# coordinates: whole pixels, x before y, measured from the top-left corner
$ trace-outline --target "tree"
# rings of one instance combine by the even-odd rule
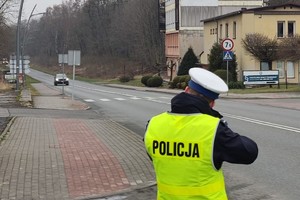
[[[213,72],[219,69],[226,69],[226,64],[227,63],[223,62],[223,51],[224,51],[222,47],[219,43],[214,43],[214,44],[211,49],[210,52],[208,59],[209,65],[209,70]]]
[[[273,69],[272,68],[272,61],[276,60],[277,58],[278,43],[276,39],[271,39],[264,35],[257,33],[252,33],[250,34],[246,34],[245,38],[243,39],[242,40],[242,44],[246,51],[248,52],[257,59],[262,62],[267,62],[269,65],[269,70]]]
[[[82,57],[82,67],[86,67],[86,72],[92,72],[93,77],[96,77],[106,73],[115,74],[122,72],[125,65],[127,70],[131,73],[139,73],[138,67],[143,66],[143,70],[154,71],[153,67],[158,63],[165,63],[164,46],[164,34],[159,32],[158,19],[158,5],[157,0],[137,0],[133,1],[123,0],[114,1],[110,0],[86,0],[83,2],[79,0],[68,0],[62,4],[47,9],[47,13],[37,22],[33,20],[30,24],[31,35],[27,50],[33,60],[40,60],[38,64],[52,66],[56,65],[57,58],[57,52],[62,53],[64,49],[80,49]],[[34,57],[38,57],[43,59],[34,59]]]
[[[14,0],[0,0],[0,36],[1,40],[0,45],[0,58],[5,57],[6,59],[13,50],[14,52],[15,32],[15,28],[17,27],[11,26],[13,27],[9,27],[8,23],[12,23],[12,19],[14,18],[14,14],[16,14],[15,9],[14,11],[17,2]]]
[[[278,55],[278,59],[286,60],[295,61],[300,59],[300,51],[299,53],[300,45],[300,35],[296,35],[293,37],[282,38],[278,46],[278,50],[277,55]]]
[[[194,52],[192,48],[190,47],[186,53],[185,54],[179,67],[179,69],[177,75],[188,75],[188,72],[190,68],[195,67],[198,62],[198,59]]]
[[[227,62],[224,62],[223,57],[223,53],[224,51],[220,43],[214,43],[214,45],[213,45],[208,58],[209,66],[209,70],[213,72],[214,72],[221,69],[222,70],[227,70]],[[237,66],[236,57],[234,53],[233,55],[233,59],[232,61],[228,61],[228,70],[231,74],[232,76],[232,80],[229,81],[237,81],[237,75],[236,70]]]

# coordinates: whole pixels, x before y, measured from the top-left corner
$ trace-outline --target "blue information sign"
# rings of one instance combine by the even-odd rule
[[[223,51],[223,60],[226,61],[232,61],[233,59],[233,52],[231,51]]]

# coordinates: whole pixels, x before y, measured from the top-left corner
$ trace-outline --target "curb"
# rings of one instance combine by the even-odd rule
[[[133,187],[127,189],[121,190],[107,194],[96,196],[98,195],[93,196],[89,196],[81,198],[77,198],[74,200],[93,200],[106,199],[112,197],[115,199],[118,199],[114,196],[121,195],[125,195],[126,193],[130,193],[134,191],[146,189],[157,185],[156,182],[152,182],[154,183],[150,183],[143,185],[145,186]]]
[[[5,128],[0,136],[0,145],[1,143],[5,138],[7,134],[8,134],[11,127],[17,117],[12,117],[12,119],[10,119],[10,120],[6,126],[6,128]]]

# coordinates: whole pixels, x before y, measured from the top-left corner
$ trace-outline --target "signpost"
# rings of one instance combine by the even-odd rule
[[[223,60],[227,62],[227,84],[228,86],[228,82],[229,76],[228,78],[229,72],[228,72],[229,70],[229,64],[228,62],[233,60],[233,52],[231,50],[233,49],[234,45],[234,44],[233,40],[232,40],[228,38],[227,38],[222,41],[222,47],[224,51],[223,52]]]
[[[75,81],[75,68],[76,64],[78,67],[80,64],[80,58],[81,54],[80,50],[69,50],[68,53],[68,65],[73,65],[73,82],[72,97],[72,101],[74,98],[73,94]]]
[[[64,65],[64,64],[68,64],[68,54],[59,54],[58,60],[60,65],[62,65],[62,71],[63,75],[65,74]],[[64,83],[62,86],[62,93],[64,96]],[[62,77],[64,78],[66,77]]]

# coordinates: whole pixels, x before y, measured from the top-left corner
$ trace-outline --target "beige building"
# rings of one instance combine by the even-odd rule
[[[165,10],[165,51],[167,63],[169,67],[173,66],[172,71],[168,70],[168,75],[173,77],[177,74],[178,68],[183,57],[188,50],[189,47],[192,47],[197,57],[201,58],[204,52],[203,45],[203,33],[204,29],[201,20],[209,18],[239,10],[242,8],[248,8],[261,7],[263,4],[263,0],[194,0],[167,0],[159,2],[164,4]]]
[[[242,39],[245,39],[246,34],[255,33],[262,34],[272,39],[275,38],[279,40],[286,37],[292,37],[296,34],[300,34],[300,5],[298,4],[288,3],[286,4],[249,9],[242,9],[238,11],[204,20],[204,53],[202,61],[204,63],[208,63],[207,59],[211,48],[215,42],[219,41],[220,42],[227,38],[232,39],[235,47],[231,50],[235,53],[238,65],[238,79],[243,81],[243,70],[269,70],[269,64],[262,62],[249,54],[242,46]],[[279,74],[280,82],[288,81],[288,83],[300,83],[299,77],[300,69],[299,71],[300,57],[299,61],[277,60],[272,62],[272,70],[279,70]]]

